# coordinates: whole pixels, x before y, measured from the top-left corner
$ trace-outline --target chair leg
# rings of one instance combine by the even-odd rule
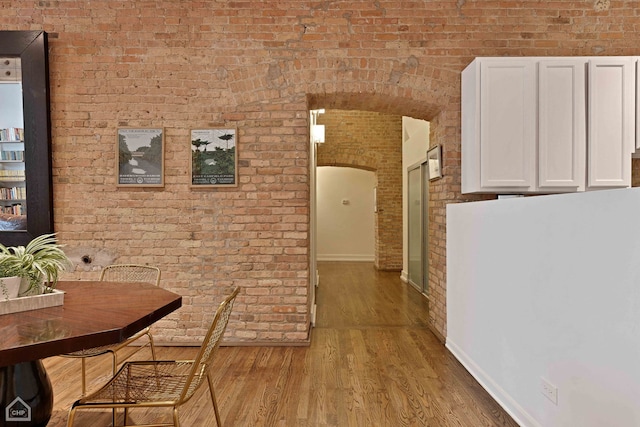
[[[83,398],[86,394],[86,362],[84,357],[82,357],[81,360],[81,380],[82,392],[82,396]]]
[[[115,351],[111,351],[112,359],[112,374],[114,377],[117,371],[117,355]],[[112,409],[112,426],[115,427],[116,425],[116,417],[117,415],[115,407],[113,408]],[[122,424],[126,425],[126,408],[125,410],[125,416],[124,423]]]
[[[154,342],[153,338],[150,332],[147,332],[147,335],[149,340],[152,357],[152,360],[155,361],[157,360],[156,357]]]
[[[215,395],[213,383],[212,379],[210,374],[207,374],[207,378],[209,387],[210,395],[212,400],[214,411],[215,416],[217,424],[218,427],[222,427],[222,425],[218,409],[217,402]]]
[[[76,409],[75,407],[72,407],[69,412],[67,423],[67,427],[72,427],[74,421]]]
[[[180,427],[179,417],[178,413],[178,409],[175,405],[173,408],[173,417],[174,427]]]

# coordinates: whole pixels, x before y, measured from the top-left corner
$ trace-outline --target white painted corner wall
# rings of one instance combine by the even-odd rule
[[[447,346],[499,403],[523,426],[558,427],[640,426],[640,188],[496,200],[447,205]],[[542,393],[542,378],[557,388],[557,406]]]
[[[373,262],[375,258],[375,233],[374,198],[375,176],[374,172],[345,167],[326,167],[317,167],[317,260],[322,261],[360,261]]]

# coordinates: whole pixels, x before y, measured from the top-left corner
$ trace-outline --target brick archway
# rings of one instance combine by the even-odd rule
[[[369,94],[340,92],[332,94],[308,95],[309,109],[324,108],[326,112],[334,109],[342,111],[365,111],[379,116],[395,116],[400,119],[405,116],[431,121],[431,144],[441,144],[444,148],[444,178],[431,184],[429,207],[429,245],[428,249],[429,263],[434,274],[429,275],[431,299],[430,306],[430,324],[435,333],[443,340],[446,333],[446,248],[445,207],[448,202],[454,201],[457,193],[445,191],[453,185],[459,185],[459,178],[454,178],[455,173],[459,175],[459,130],[456,126],[441,125],[449,120],[458,118],[456,112],[449,113],[452,107],[458,109],[458,105],[445,104],[441,106],[424,100],[402,98],[383,93]],[[384,152],[363,150],[358,144],[337,149],[324,157],[319,149],[318,165],[357,167],[375,171],[379,180],[377,165],[386,158]],[[378,217],[376,221],[376,266],[383,269],[390,265],[395,265],[391,269],[402,269],[402,213],[401,202],[399,202],[392,221],[398,225],[397,229],[390,228],[388,233],[400,239],[392,248],[391,253],[399,254],[399,258],[393,258],[390,263],[385,259],[386,253],[384,248],[386,236],[379,233]],[[402,186],[401,170],[397,170],[397,188],[388,187],[389,194],[379,190],[378,197],[380,203],[392,202],[399,199]],[[447,93],[454,83],[448,89],[440,88],[439,94]],[[321,117],[318,122],[322,123],[327,119]],[[401,141],[398,148],[401,150]],[[447,195],[453,198],[448,200]]]

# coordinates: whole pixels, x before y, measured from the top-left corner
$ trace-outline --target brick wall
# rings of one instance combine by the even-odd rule
[[[325,124],[325,143],[318,146],[317,155],[317,166],[345,166],[374,171],[376,175],[378,213],[375,216],[375,266],[381,270],[402,270],[402,117],[398,116],[364,111],[326,110],[325,114],[318,115],[318,124]]]
[[[632,187],[639,187],[640,185],[640,159],[632,159]]]
[[[244,287],[228,330],[229,341],[306,341],[308,331],[309,247],[308,108],[374,111],[382,114],[404,115],[431,121],[431,143],[443,145],[444,177],[430,188],[430,278],[432,326],[446,336],[446,255],[445,204],[467,200],[460,195],[460,72],[475,56],[628,55],[638,54],[640,15],[635,1],[571,0],[543,2],[530,0],[372,1],[241,0],[237,1],[155,0],[11,0],[3,2],[0,29],[44,29],[52,34],[50,41],[55,221],[60,238],[74,256],[94,254],[94,265],[80,266],[69,278],[95,278],[101,262],[145,262],[163,268],[163,286],[184,294],[184,307],[162,323],[161,341],[192,342],[199,338],[216,302],[232,283]],[[188,186],[189,128],[237,125],[241,180],[237,188],[192,191]],[[166,186],[161,189],[115,188],[115,134],[120,126],[165,128]]]

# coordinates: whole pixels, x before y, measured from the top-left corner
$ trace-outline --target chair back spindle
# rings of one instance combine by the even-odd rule
[[[118,264],[106,266],[101,272],[100,280],[103,281],[134,282],[145,282],[157,285],[159,285],[161,274],[160,268],[143,265],[131,264]]]

